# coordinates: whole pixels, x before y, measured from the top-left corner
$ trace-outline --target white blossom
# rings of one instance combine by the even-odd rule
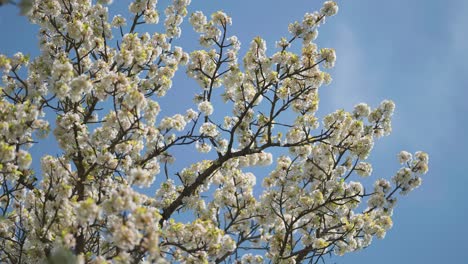
[[[204,114],[208,116],[212,114],[213,112],[213,107],[211,103],[212,102],[206,101],[202,101],[198,106],[198,110]]]
[[[323,6],[321,10],[321,13],[327,16],[331,16],[335,15],[338,11],[338,5],[333,1],[326,1]]]

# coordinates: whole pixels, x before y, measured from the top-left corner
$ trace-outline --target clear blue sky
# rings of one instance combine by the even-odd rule
[[[468,90],[468,0],[437,1],[433,0],[394,0],[390,1],[357,0],[353,1],[338,1],[340,8],[338,15],[330,19],[320,30],[318,42],[322,47],[332,47],[336,49],[338,59],[332,74],[334,80],[331,85],[321,90],[320,115],[341,108],[351,110],[356,103],[366,102],[374,106],[386,98],[394,100],[397,106],[394,118],[392,135],[378,141],[373,152],[374,178],[391,176],[398,168],[396,154],[403,149],[410,151],[425,150],[430,154],[430,169],[421,187],[406,197],[400,199],[394,215],[394,226],[384,240],[376,240],[368,249],[341,257],[334,257],[328,263],[391,264],[414,264],[464,263],[468,249],[467,236],[468,200],[467,196],[468,176],[465,167],[468,163],[466,134],[468,130]],[[191,11],[202,9],[208,14],[212,11],[221,9],[234,17],[231,32],[237,35],[245,48],[252,38],[259,35],[265,38],[271,50],[274,45],[274,41],[287,34],[287,23],[302,19],[303,13],[318,9],[323,1],[313,0],[257,0],[253,1],[195,0],[191,7]],[[9,7],[0,7],[0,53],[12,54],[18,51],[37,55],[36,28],[29,25],[24,17],[17,16],[17,10]],[[193,83],[177,79],[169,95],[170,100],[162,105],[169,112],[175,112],[179,109],[168,109],[174,102],[191,104],[191,96],[179,96],[195,89],[190,87]],[[184,30],[187,37],[176,43],[182,46],[195,34],[190,30]],[[129,1],[115,0],[117,10],[126,10],[121,6]],[[37,152],[52,152],[56,150],[42,149]]]

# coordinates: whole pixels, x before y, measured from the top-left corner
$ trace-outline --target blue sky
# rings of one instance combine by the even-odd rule
[[[374,178],[391,177],[398,168],[396,154],[403,149],[410,151],[424,150],[430,154],[430,170],[424,179],[423,185],[408,196],[400,199],[394,215],[394,226],[384,240],[376,240],[368,249],[341,257],[334,257],[328,263],[357,263],[361,264],[460,263],[465,260],[468,247],[466,221],[468,214],[468,199],[465,191],[468,185],[468,176],[466,172],[468,142],[465,135],[468,131],[468,105],[466,101],[468,97],[468,0],[437,1],[433,0],[398,0],[388,1],[356,0],[352,1],[338,1],[340,8],[338,15],[329,19],[320,29],[318,42],[321,47],[335,47],[337,54],[337,64],[331,72],[334,79],[333,83],[321,90],[320,115],[326,114],[340,107],[350,111],[353,105],[363,101],[375,106],[385,98],[394,100],[397,106],[394,118],[392,135],[378,141],[373,152]],[[203,10],[208,14],[220,8],[234,18],[231,33],[237,35],[245,48],[253,37],[259,35],[266,39],[271,51],[274,46],[274,41],[287,34],[287,24],[295,20],[301,20],[303,13],[319,9],[322,1],[302,0],[281,1],[277,0],[234,1],[216,0],[193,1],[190,11]],[[0,7],[0,53],[12,54],[17,51],[33,54],[37,54],[36,28],[29,25],[24,17],[17,16],[17,10],[10,7]],[[190,104],[192,99],[178,96],[190,91],[192,83],[181,79],[176,81],[163,107],[169,108],[174,102]],[[185,30],[186,36],[177,44],[184,46],[194,35],[191,30]],[[117,12],[124,11],[123,4],[129,2],[117,0]],[[42,149],[38,152],[56,151],[49,149]],[[167,109],[170,113],[178,109]]]

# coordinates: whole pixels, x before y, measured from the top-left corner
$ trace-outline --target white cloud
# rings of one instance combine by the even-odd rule
[[[343,108],[350,111],[354,105],[361,102],[367,102],[376,95],[372,92],[373,84],[372,78],[368,78],[367,73],[366,60],[365,55],[358,40],[349,25],[345,24],[337,25],[331,41],[333,44],[337,54],[337,61],[335,67],[332,72],[333,81],[329,87],[324,87],[321,91],[321,98],[322,102],[321,107],[326,111],[331,111],[337,109]]]
[[[449,29],[451,37],[451,47],[443,52],[448,52],[457,59],[453,62],[458,62],[457,64],[466,69],[468,65],[466,62],[468,58],[468,30],[467,32],[468,18],[467,16],[468,12],[468,1],[460,1],[460,2],[455,11],[455,13],[450,15],[451,19],[446,22],[450,24]]]

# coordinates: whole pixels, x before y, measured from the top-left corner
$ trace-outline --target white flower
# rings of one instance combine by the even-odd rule
[[[338,5],[333,1],[326,1],[323,6],[321,10],[320,10],[323,15],[327,16],[331,16],[335,15],[338,11]]]
[[[177,114],[172,117],[172,125],[174,129],[178,131],[182,131],[185,127],[186,126],[186,122],[184,116],[180,114]]]
[[[383,102],[382,100],[380,107],[382,109],[384,117],[389,117],[393,114],[395,107],[395,105],[393,101],[389,100],[384,100]]]
[[[219,25],[230,25],[232,24],[232,20],[231,17],[230,17],[223,12],[222,11],[218,11],[214,13],[213,13],[211,17],[213,22]]]
[[[157,24],[159,21],[159,15],[157,11],[153,9],[146,9],[144,15],[144,21],[149,24]]]
[[[154,178],[150,173],[148,170],[137,167],[138,168],[133,168],[129,171],[128,176],[129,182],[141,187],[149,187],[154,180]],[[159,165],[157,170],[159,171]]]
[[[321,56],[322,58],[325,62],[325,67],[327,68],[331,68],[334,66],[336,59],[335,49],[326,48],[322,48],[320,51]]]
[[[313,243],[314,250],[315,249],[321,249],[326,248],[329,244],[330,243],[326,241],[326,240],[322,238],[320,238],[316,239]]]
[[[357,155],[360,159],[367,159],[368,156],[373,147],[374,143],[371,137],[370,136],[366,136],[357,140],[353,145],[352,152]]]
[[[202,153],[206,153],[210,151],[212,147],[211,146],[211,145],[204,142],[203,143],[197,142],[196,145],[196,149],[200,152]]]
[[[114,27],[121,27],[126,26],[126,20],[123,16],[119,15],[115,15],[113,19],[111,25]]]
[[[32,161],[32,157],[31,157],[30,153],[27,152],[23,150],[19,150],[17,154],[18,164],[19,168],[22,169],[28,169],[30,166]]]
[[[240,263],[243,264],[259,264],[264,263],[264,257],[260,255],[253,255],[250,253],[246,254],[244,254],[241,259]]]
[[[300,36],[298,35],[302,34],[303,30],[302,26],[296,21],[296,22],[289,24],[288,29],[289,32],[295,36]]]
[[[211,123],[203,123],[199,130],[201,134],[210,137],[216,137],[219,133],[217,129],[216,125],[215,125]]]
[[[8,144],[0,141],[0,162],[5,162],[13,160],[15,157],[15,147]]]
[[[378,179],[374,184],[374,188],[375,192],[383,193],[387,193],[390,189],[391,187],[390,182],[384,179]]]
[[[81,224],[90,223],[91,223],[97,218],[100,211],[100,209],[92,198],[88,198],[87,200],[81,201],[76,209],[78,220]]]
[[[198,112],[197,112],[190,108],[190,109],[187,110],[185,115],[185,119],[187,122],[191,120],[195,120],[198,116]]]
[[[400,164],[403,164],[411,161],[412,160],[412,156],[409,152],[403,151],[401,151],[398,155],[398,157]]]
[[[68,35],[74,39],[78,41],[82,38],[83,22],[82,24],[81,20],[76,20],[67,24]]]
[[[360,182],[350,182],[349,187],[352,191],[353,195],[359,194],[363,194],[364,187],[363,186]]]
[[[429,157],[427,153],[421,151],[417,151],[415,154],[415,158],[423,162],[426,162],[427,163],[429,159]]]
[[[368,105],[364,103],[360,103],[354,107],[354,112],[353,112],[356,117],[361,118],[369,116],[371,110],[369,106]]]
[[[383,207],[383,206],[385,203],[385,198],[384,193],[379,192],[375,192],[369,199],[368,202],[368,206],[371,208],[375,207],[378,208]]]
[[[195,11],[190,17],[189,21],[192,25],[195,31],[198,32],[203,32],[204,30],[204,26],[207,22],[207,19],[205,15],[200,11]]]
[[[370,163],[364,162],[359,162],[355,168],[355,169],[358,175],[363,176],[361,177],[366,177],[371,175],[372,171],[372,167]]]
[[[70,95],[69,93],[70,99],[74,102],[78,102],[81,98],[83,94],[83,93],[87,93],[91,91],[92,87],[92,84],[87,76],[83,75],[82,75],[73,79],[70,84],[71,90]]]
[[[198,108],[199,111],[208,116],[212,114],[213,112],[213,107],[211,103],[212,102],[206,101],[202,101],[204,102],[199,103]]]
[[[139,242],[141,235],[135,227],[132,221],[127,221],[125,224],[118,220],[113,223],[111,230],[112,234],[112,238],[114,241],[116,246],[125,251],[133,249]]]

